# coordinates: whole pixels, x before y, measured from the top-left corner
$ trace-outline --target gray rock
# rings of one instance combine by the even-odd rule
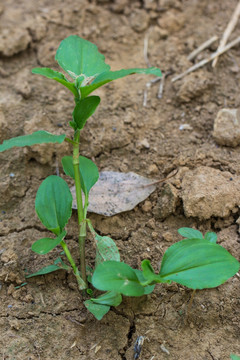
[[[213,136],[216,142],[220,145],[222,145],[234,147],[238,146],[240,143],[240,109],[221,109],[218,113],[216,118],[214,122],[214,127]]]

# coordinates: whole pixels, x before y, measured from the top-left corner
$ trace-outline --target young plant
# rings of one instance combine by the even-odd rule
[[[81,156],[79,151],[80,139],[80,134],[88,119],[96,110],[100,102],[100,96],[90,95],[93,91],[109,82],[135,73],[161,76],[161,71],[155,67],[146,69],[133,68],[127,70],[111,71],[104,58],[95,45],[77,36],[70,36],[61,42],[56,54],[56,60],[61,67],[73,81],[68,80],[64,74],[48,68],[35,68],[32,72],[57,81],[70,90],[74,96],[75,104],[70,125],[74,131],[71,139],[63,135],[53,135],[43,129],[32,134],[6,140],[0,146],[0,151],[4,151],[16,146],[21,147],[44,143],[60,143],[66,141],[72,144],[72,156],[63,156],[62,163],[64,172],[75,181],[79,234],[80,271],[75,263],[64,239],[67,233],[65,228],[72,214],[72,196],[67,184],[61,177],[52,175],[46,178],[39,187],[36,197],[35,206],[36,212],[43,225],[56,237],[39,239],[32,246],[32,250],[40,255],[48,253],[57,246],[61,245],[70,265],[65,264],[60,256],[53,264],[43,268],[27,277],[45,274],[61,269],[72,270],[75,276],[80,290],[86,289],[91,298],[85,301],[86,307],[94,314],[97,319],[101,319],[109,310],[111,306],[118,306],[122,300],[122,295],[129,296],[138,296],[151,293],[157,283],[167,283],[174,281],[193,289],[200,289],[218,286],[223,283],[237,272],[240,264],[223,248],[216,244],[216,233],[207,233],[204,238],[199,231],[186,228],[178,230],[186,239],[174,244],[165,252],[159,274],[155,273],[148,259],[142,261],[142,271],[134,269],[120,261],[120,256],[116,245],[110,237],[97,235],[87,215],[90,190],[97,181],[99,176],[97,167],[91,160]],[[85,256],[85,242],[87,227],[93,235],[96,248],[96,268],[92,276],[87,276]],[[97,298],[92,297],[93,291],[87,287],[89,281],[95,288],[107,292]]]

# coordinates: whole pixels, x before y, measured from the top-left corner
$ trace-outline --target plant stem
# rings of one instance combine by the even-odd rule
[[[72,140],[68,138],[66,138],[63,140],[74,145],[78,144],[76,143]]]
[[[75,263],[67,246],[67,245],[63,239],[60,244],[63,248],[64,251],[73,269],[73,271],[77,279],[78,285],[79,285],[79,289],[82,290],[87,288],[87,284],[86,283],[81,277],[78,269]]]
[[[74,137],[73,152],[73,159],[74,175],[75,181],[76,197],[78,214],[79,236],[79,241],[80,261],[80,265],[81,275],[84,281],[87,283],[86,271],[85,250],[86,225],[85,220],[84,222],[86,215],[83,207],[82,194],[82,189],[80,177],[79,162],[79,148],[80,134],[80,130],[76,130]]]

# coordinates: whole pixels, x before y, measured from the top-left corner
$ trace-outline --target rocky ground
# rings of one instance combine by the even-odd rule
[[[159,83],[145,86],[153,77],[136,75],[108,84],[96,92],[102,99],[100,107],[82,132],[82,155],[92,158],[101,170],[132,171],[149,178],[160,179],[172,174],[177,169],[177,175],[158,187],[148,199],[129,212],[109,217],[94,214],[90,215],[96,230],[115,239],[123,260],[139,268],[142,259],[149,258],[157,270],[164,251],[172,244],[181,239],[176,230],[184,226],[193,227],[203,231],[215,231],[218,235],[218,242],[239,259],[240,179],[239,146],[240,142],[239,93],[240,66],[239,45],[222,55],[214,69],[211,63],[175,82],[171,79],[214,52],[218,45],[217,41],[191,61],[187,57],[194,49],[214,35],[221,37],[238,1],[150,0],[137,1],[117,0],[85,1],[79,0],[30,2],[6,0],[0,7],[0,140],[44,129],[57,134],[66,133],[71,137],[71,130],[68,126],[73,106],[72,95],[59,84],[31,73],[32,67],[43,66],[57,68],[54,57],[61,40],[73,33],[95,43],[113,69],[147,66],[144,56],[144,40],[148,39],[148,62],[153,66],[159,67],[166,76],[162,96],[158,99]],[[0,355],[5,360],[92,359],[133,359],[136,336],[145,336],[140,359],[207,360],[229,359],[231,352],[240,354],[239,297],[239,274],[218,288],[196,292],[191,311],[187,316],[186,311],[192,291],[175,284],[158,286],[152,295],[139,298],[125,298],[123,304],[109,312],[101,321],[97,321],[85,308],[72,275],[61,271],[44,276],[29,279],[27,285],[16,289],[25,279],[25,272],[34,271],[52,262],[59,253],[57,249],[44,256],[38,256],[31,251],[31,244],[40,237],[49,236],[34,213],[34,201],[37,189],[44,178],[59,171],[62,177],[61,157],[70,153],[70,146],[50,144],[21,149],[15,149],[0,154],[1,173],[0,200],[0,279],[1,285],[0,324],[1,328]],[[68,226],[68,245],[77,256],[76,211]],[[87,245],[87,258],[90,265],[94,255],[88,240]],[[240,28],[238,24],[230,40],[237,38]]]

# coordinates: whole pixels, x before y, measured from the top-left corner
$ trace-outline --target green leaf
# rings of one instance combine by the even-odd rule
[[[88,194],[89,194],[90,190],[95,184],[98,180],[99,178],[99,174],[98,169],[95,163],[86,157],[80,156],[79,159],[79,164],[81,180],[84,184],[86,190],[84,191],[85,195]]]
[[[84,304],[89,311],[94,315],[97,320],[101,320],[106,313],[110,310],[110,306],[106,305],[98,304],[93,303],[91,300],[88,300],[84,302]]]
[[[185,227],[183,228],[178,229],[178,233],[182,236],[188,239],[203,239],[203,236],[201,232],[197,230],[190,228]]]
[[[227,250],[220,246],[211,242],[199,239],[185,239],[171,246],[164,254],[159,275],[163,280],[171,280],[193,289],[199,289],[216,287],[222,284],[227,280],[238,272],[239,268],[239,263]]]
[[[62,163],[63,168],[66,175],[71,177],[73,180],[75,176],[74,175],[73,159],[72,156],[64,156],[61,161]]]
[[[58,265],[59,267],[68,271],[71,270],[71,267],[65,264],[61,258],[62,257],[58,257],[54,262],[54,265]],[[64,253],[65,255],[65,252]]]
[[[104,305],[113,306],[117,307],[117,306],[121,304],[122,300],[122,298],[121,294],[114,291],[110,291],[102,295],[97,298],[91,298],[91,301],[95,303]]]
[[[95,233],[96,249],[96,261],[95,259],[96,266],[99,264],[104,261],[120,261],[120,256],[119,251],[114,241],[110,237],[104,236],[103,237]]]
[[[21,288],[22,287],[27,285],[27,282],[22,283],[21,285],[17,286],[15,286],[15,288],[16,290]]]
[[[46,254],[52,250],[58,245],[60,244],[60,243],[66,235],[66,231],[63,231],[58,237],[54,239],[50,238],[44,238],[40,239],[33,243],[32,247],[32,251],[42,255],[42,254]]]
[[[55,58],[59,65],[63,69],[75,80],[79,76],[84,76],[83,84],[86,83],[96,77],[97,75],[109,70],[110,66],[105,63],[105,58],[102,54],[98,52],[98,49],[96,45],[76,35],[71,35],[65,39],[61,42],[56,54]]]
[[[51,231],[58,236],[62,232],[70,217],[72,212],[72,196],[68,186],[66,182],[61,178],[57,176],[51,175],[44,180],[40,186],[37,193],[35,203],[35,208],[38,216],[41,221],[46,228]]]
[[[160,279],[159,275],[155,274],[154,270],[153,269],[149,260],[145,259],[146,260],[143,260],[141,264],[143,271],[143,276],[144,278],[152,283],[156,282],[157,283],[158,283]]]
[[[66,87],[73,93],[76,98],[78,98],[79,94],[77,89],[74,83],[69,82],[62,73],[55,71],[49,68],[44,67],[42,68],[36,68],[32,69],[32,73],[34,74],[38,74],[54,80],[60,83]]]
[[[3,141],[3,142],[0,146],[0,152],[7,150],[14,147],[20,147],[29,146],[37,144],[48,143],[62,143],[67,135],[55,135],[50,133],[46,131],[40,130],[29,135],[25,135],[13,138]]]
[[[140,284],[137,276],[134,270],[128,265],[122,262],[112,261],[106,261],[98,265],[95,270],[92,279],[92,283],[94,287],[100,290],[105,291],[115,291],[127,296],[142,296],[144,293],[144,287]]]
[[[83,191],[86,197],[87,196],[88,196],[90,190],[97,181],[98,181],[99,175],[98,169],[94,162],[87,158],[80,155],[79,159],[80,179]],[[62,163],[65,174],[73,178],[74,180],[74,170],[72,156],[66,156],[62,158]]]
[[[65,268],[54,264],[44,267],[38,271],[34,273],[27,275],[26,274],[26,278],[29,278],[37,276],[49,274],[49,273],[54,272],[58,270],[66,270]]]
[[[142,283],[146,281],[146,280],[143,275],[143,272],[137,269],[133,269],[135,272],[137,276],[140,283]],[[152,293],[155,287],[155,283],[154,285],[150,285],[144,286],[144,294],[147,295]]]
[[[150,67],[152,68],[138,68],[124,69],[116,71],[106,71],[100,74],[93,80],[91,84],[80,88],[82,98],[84,98],[87,96],[92,92],[105,84],[123,77],[134,74],[145,74],[154,75],[160,77],[162,76],[161,70],[155,67]]]
[[[93,115],[101,100],[99,96],[89,96],[77,102],[72,115],[73,115],[73,119],[77,129],[82,129],[84,126],[88,118]]]
[[[230,356],[231,360],[240,360],[240,356],[232,354]]]
[[[217,234],[213,232],[207,232],[204,237],[204,239],[213,243],[216,243],[217,241]]]

